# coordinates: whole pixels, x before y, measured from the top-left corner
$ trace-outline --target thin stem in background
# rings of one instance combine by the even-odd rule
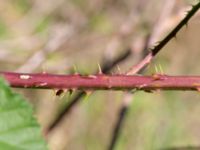
[[[117,141],[118,140],[121,133],[121,131],[122,127],[125,122],[126,116],[128,112],[130,104],[131,104],[133,96],[131,95],[133,94],[127,93],[126,93],[123,99],[123,104],[120,108],[120,111],[119,111],[117,120],[115,125],[114,126],[111,136],[111,140],[109,144],[108,150],[113,150],[115,148]]]
[[[133,97],[133,93],[130,93],[126,92],[122,100],[122,104],[119,110],[117,119],[115,124],[114,125],[111,135],[111,139],[109,143],[108,150],[113,150],[115,148],[117,141],[118,140],[121,133],[122,128],[126,118],[129,108],[130,105],[132,101]],[[147,50],[150,38],[151,35],[147,35],[146,38],[143,43],[144,43],[142,53],[142,58],[144,58],[146,54],[146,50]],[[144,68],[143,68],[137,73],[142,73],[144,70]]]
[[[150,50],[149,54],[142,60],[137,64],[130,69],[127,74],[130,75],[136,74],[137,73],[143,68],[147,66],[151,61],[158,53],[171,39],[175,37],[180,30],[185,24],[186,26],[188,22],[191,18],[198,10],[200,7],[200,2],[198,3],[192,7],[192,8],[187,14],[173,30],[161,41],[160,41],[158,45],[151,49]]]
[[[188,13],[183,20],[181,20],[179,24],[160,42],[157,46],[152,49],[151,50],[147,56],[145,57],[137,64],[130,69],[127,74],[129,75],[133,75],[137,73],[141,73],[145,68],[152,60],[155,55],[174,37],[176,36],[176,35],[183,26],[187,24],[191,17],[196,13],[200,6],[200,2],[193,6],[193,8]],[[110,144],[108,148],[108,150],[113,150],[117,142],[118,137],[119,138],[121,130],[125,120],[125,118],[129,108],[130,102],[128,106],[123,103],[119,111],[119,113],[117,121],[115,125],[114,124],[114,129],[112,133],[112,136]],[[131,94],[130,93],[126,93],[125,97],[126,97]],[[147,47],[148,45],[148,41],[146,45]],[[125,101],[125,98],[124,99]]]

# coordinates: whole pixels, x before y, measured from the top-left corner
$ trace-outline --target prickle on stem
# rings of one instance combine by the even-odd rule
[[[87,98],[94,92],[91,90],[84,90],[85,94],[85,99],[89,99]]]
[[[164,74],[153,74],[152,76],[153,80],[165,80],[166,78],[162,75]]]
[[[99,74],[103,74],[100,64],[98,62],[98,68]]]
[[[57,89],[59,90],[55,91],[55,95],[57,96],[61,96],[64,92],[64,90],[62,89]]]

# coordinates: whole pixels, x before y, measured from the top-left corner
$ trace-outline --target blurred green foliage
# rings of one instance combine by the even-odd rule
[[[27,149],[32,150],[43,150],[47,149],[47,147],[44,141],[41,136],[41,131],[37,122],[33,115],[33,111],[32,108],[29,103],[18,94],[12,92],[10,88],[1,77],[0,79],[0,145],[1,149],[8,150],[14,149],[17,150]]]
[[[7,26],[4,21],[0,18],[0,38],[4,38],[7,37],[7,36],[9,32]]]

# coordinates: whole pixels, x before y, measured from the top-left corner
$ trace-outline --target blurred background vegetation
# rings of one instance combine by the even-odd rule
[[[192,0],[114,0],[47,0],[43,1],[39,0],[0,0],[0,61],[1,71],[28,72],[44,72],[60,74],[68,74],[73,73],[75,69],[81,74],[90,74],[95,72],[98,68],[98,64],[102,64],[106,60],[112,60],[128,49],[131,49],[131,56],[113,68],[109,73],[123,73],[140,60],[143,54],[148,52],[148,50],[142,50],[148,38],[148,47],[152,47],[156,42],[160,40],[185,16],[187,10],[191,8],[190,4],[194,4],[198,1]],[[129,109],[119,138],[115,147],[116,150],[141,150],[162,149],[171,147],[194,146],[199,146],[200,132],[200,96],[198,92],[174,91],[159,91],[161,92],[149,93],[139,92],[134,95],[133,100]],[[107,149],[111,140],[113,129],[117,119],[124,95],[123,91],[95,91],[90,97],[85,97],[77,104],[72,109],[56,127],[52,131],[47,133],[46,130],[68,103],[75,93],[70,96],[69,93],[59,97],[55,95],[55,91],[51,90],[36,90],[14,89],[23,94],[33,105],[35,109],[36,115],[43,129],[45,136],[51,150],[100,150]],[[190,21],[187,27],[184,27],[175,39],[171,40],[146,70],[144,74],[150,74],[164,71],[165,74],[174,75],[199,75],[200,45],[200,13],[197,13]],[[155,69],[159,66],[163,69]]]

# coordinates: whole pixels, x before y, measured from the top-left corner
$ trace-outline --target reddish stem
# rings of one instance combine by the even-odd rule
[[[82,90],[93,89],[95,90],[100,89],[104,89],[125,90],[129,90],[133,89],[142,90],[155,90],[159,89],[164,90],[199,90],[200,86],[200,76],[176,76],[160,75],[158,74],[150,76],[139,76],[117,75],[104,75],[102,74],[85,76],[77,75],[58,75],[39,73],[41,74],[28,74],[16,73],[2,72],[1,75],[3,75],[12,87],[23,88],[27,88],[62,89],[84,89]]]

